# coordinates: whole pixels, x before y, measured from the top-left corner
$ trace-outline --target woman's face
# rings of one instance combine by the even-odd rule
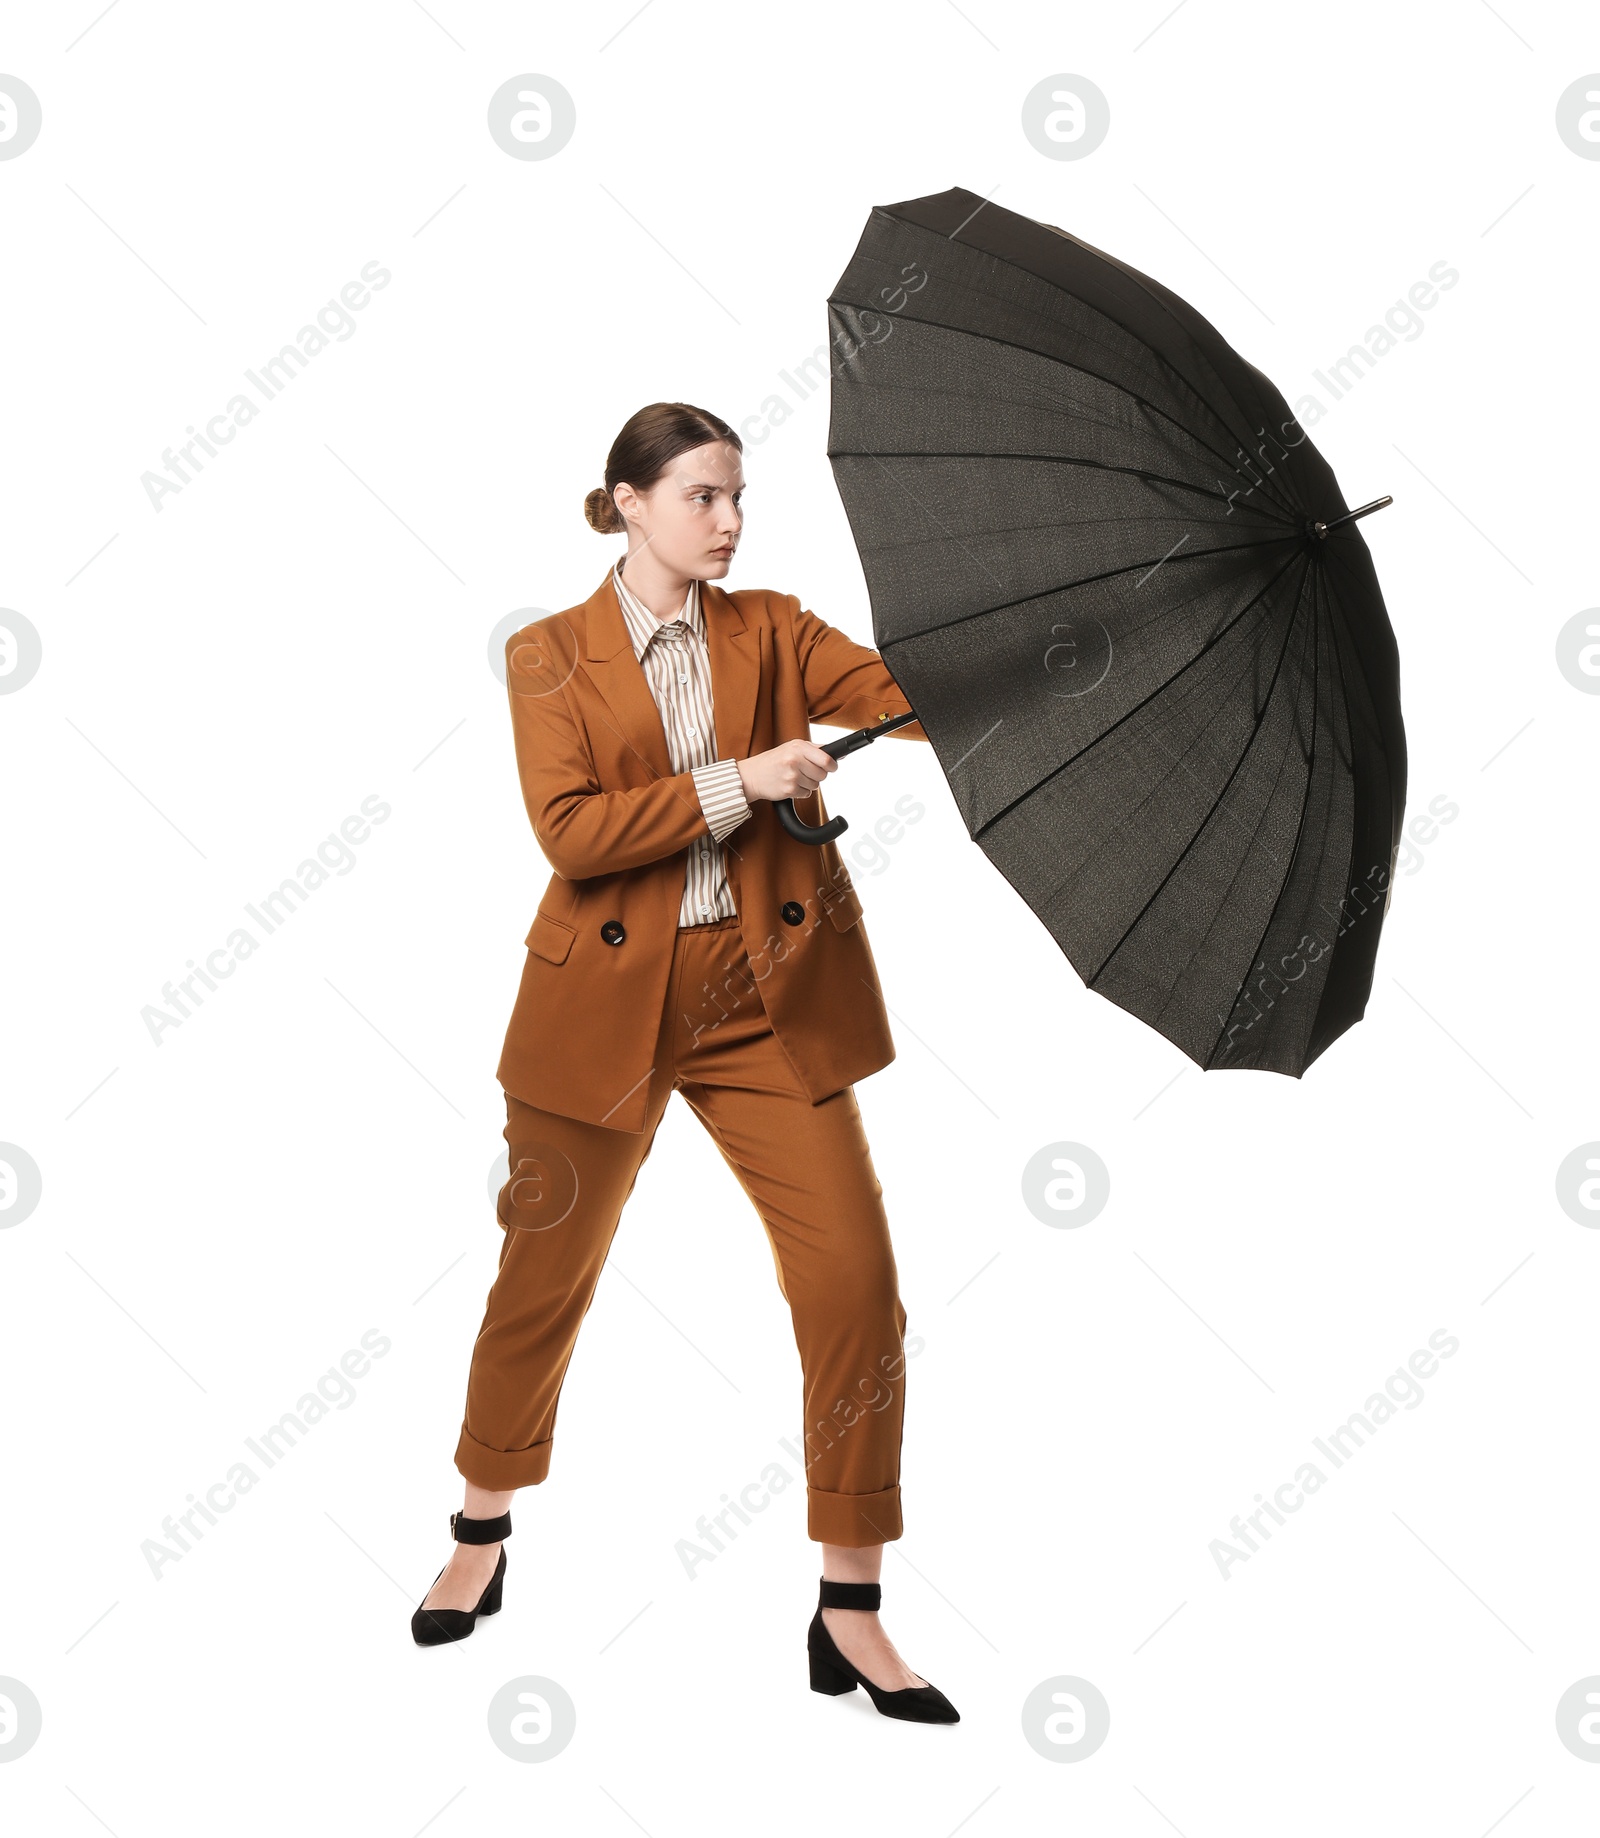
[[[615,499],[630,528],[630,549],[646,542],[660,564],[688,579],[721,580],[727,573],[742,531],[741,499],[745,484],[740,451],[729,442],[715,441],[678,455],[664,475],[643,494],[624,482],[616,488]]]

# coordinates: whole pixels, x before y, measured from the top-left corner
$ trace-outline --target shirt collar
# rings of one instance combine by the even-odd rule
[[[645,650],[664,624],[632,592],[623,579],[620,558],[612,573],[624,619],[636,657],[642,660]],[[704,616],[700,601],[699,580],[691,580],[684,607],[678,615],[703,641],[705,635]]]

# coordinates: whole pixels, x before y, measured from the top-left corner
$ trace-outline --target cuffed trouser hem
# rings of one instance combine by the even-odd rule
[[[477,1441],[463,1427],[455,1454],[455,1466],[469,1482],[490,1491],[505,1491],[541,1482],[548,1477],[553,1441],[548,1439],[523,1449],[506,1451],[492,1448]]]
[[[903,1535],[900,1489],[897,1485],[883,1491],[869,1494],[843,1494],[826,1492],[807,1487],[808,1535],[812,1541],[847,1547],[861,1547],[897,1540]]]

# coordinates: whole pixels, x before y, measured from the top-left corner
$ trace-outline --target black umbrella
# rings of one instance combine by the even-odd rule
[[[929,737],[971,835],[1052,934],[1087,985],[1156,1028],[1204,1068],[1257,1068],[1296,1076],[1364,1013],[1400,832],[1407,769],[1396,649],[1369,552],[1353,521],[1391,499],[1352,510],[1279,391],[1188,304],[1152,279],[1065,233],[955,190],[875,210],[829,304],[834,361],[829,454],[864,567],[878,648]],[[816,839],[837,830],[803,825],[790,807],[779,812],[791,833]],[[882,727],[829,743],[836,756],[868,742]]]

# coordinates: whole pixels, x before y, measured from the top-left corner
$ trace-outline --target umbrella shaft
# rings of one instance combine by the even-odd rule
[[[870,727],[856,730],[838,740],[823,744],[823,750],[836,758],[840,758],[872,742],[876,739],[900,727],[906,726],[919,718],[914,710],[901,715],[885,719]]]

